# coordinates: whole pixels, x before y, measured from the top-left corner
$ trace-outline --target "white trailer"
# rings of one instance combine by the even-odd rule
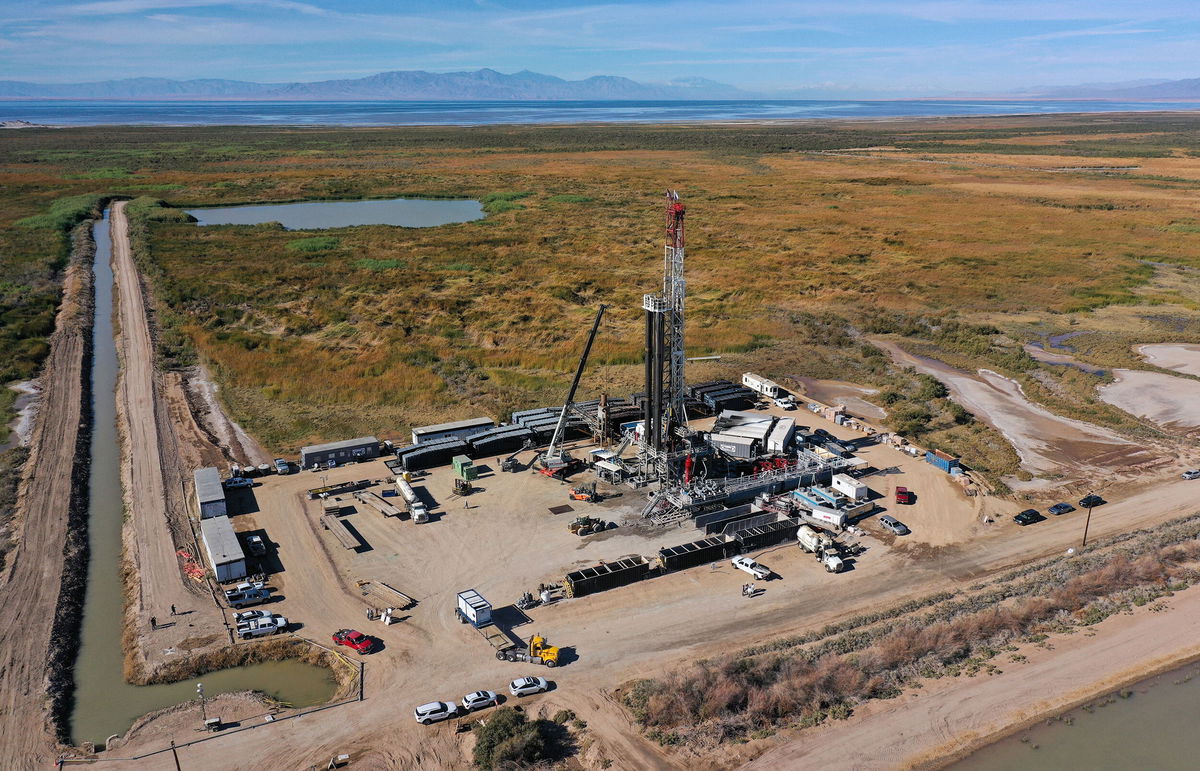
[[[837,474],[832,477],[831,486],[834,490],[857,502],[867,500],[870,495],[870,491],[866,484],[846,474]]]
[[[456,612],[459,617],[477,628],[492,624],[492,605],[476,589],[470,589],[457,594],[457,605]]]
[[[201,539],[206,551],[216,579],[220,583],[226,583],[247,577],[246,560],[240,543],[228,517],[220,516],[201,520]]]
[[[743,374],[742,379],[742,384],[746,387],[762,395],[773,399],[779,397],[783,389],[776,383],[753,373],[748,372]]]
[[[846,513],[829,507],[817,506],[812,506],[806,511],[801,512],[803,517],[813,521],[819,526],[833,527],[838,530],[845,529],[847,522],[847,517]]]
[[[767,438],[767,451],[771,453],[782,454],[786,451],[794,436],[795,432],[795,420],[788,418],[783,418],[778,420]]]

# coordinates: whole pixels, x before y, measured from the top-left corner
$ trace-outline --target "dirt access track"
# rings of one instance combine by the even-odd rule
[[[92,291],[90,250],[77,250],[64,278],[64,292],[50,344],[50,351],[40,377],[44,397],[35,425],[20,487],[12,551],[5,573],[0,578],[0,767],[8,769],[48,767],[54,759],[55,738],[49,726],[47,652],[53,647],[52,629],[62,578],[67,530],[67,513],[72,504],[72,485],[81,426],[87,418],[83,410],[86,353],[90,348]]]

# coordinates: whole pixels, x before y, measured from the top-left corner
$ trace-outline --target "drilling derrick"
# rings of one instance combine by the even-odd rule
[[[669,457],[678,447],[681,437],[677,429],[686,429],[684,368],[686,361],[684,347],[684,312],[686,285],[683,275],[684,261],[684,207],[675,191],[668,191],[666,197],[666,242],[664,252],[664,270],[662,293],[644,295],[643,304],[646,320],[646,343],[645,376],[646,380],[645,425],[643,449],[663,482],[668,483],[678,474]]]

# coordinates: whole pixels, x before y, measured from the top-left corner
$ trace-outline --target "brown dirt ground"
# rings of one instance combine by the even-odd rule
[[[13,550],[0,590],[0,756],[0,767],[16,769],[50,765],[56,743],[47,723],[45,653],[53,643],[50,633],[61,581],[62,557],[76,441],[82,416],[82,372],[84,347],[91,332],[91,321],[84,298],[90,294],[91,270],[87,263],[70,265],[64,281],[64,293],[41,379],[43,395],[20,488]]]

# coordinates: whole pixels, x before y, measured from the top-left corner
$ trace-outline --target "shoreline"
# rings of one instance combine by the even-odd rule
[[[1022,663],[1004,662],[1002,673],[984,679],[961,677],[949,681],[933,680],[892,700],[862,704],[851,719],[799,731],[744,764],[743,769],[778,769],[842,764],[862,768],[898,768],[932,771],[949,768],[983,748],[1085,704],[1105,694],[1200,661],[1200,641],[1190,632],[1200,611],[1200,593],[1183,590],[1166,599],[1172,607],[1165,613],[1149,613],[1147,605],[1109,618],[1092,628],[1096,633],[1054,634],[1048,639],[1049,649],[1023,643],[1019,651],[1027,657]]]
[[[942,758],[922,768],[927,768],[931,771],[940,771],[968,759],[976,753],[1034,727],[1039,723],[1057,718],[1080,708],[1104,695],[1118,690],[1136,687],[1140,684],[1192,666],[1200,661],[1200,649],[1195,649],[1176,661],[1167,660],[1145,672],[1132,677],[1111,682],[1104,680],[1104,686],[1093,689],[1090,695],[1080,697],[1067,705],[1046,711],[981,738],[969,747]]]

